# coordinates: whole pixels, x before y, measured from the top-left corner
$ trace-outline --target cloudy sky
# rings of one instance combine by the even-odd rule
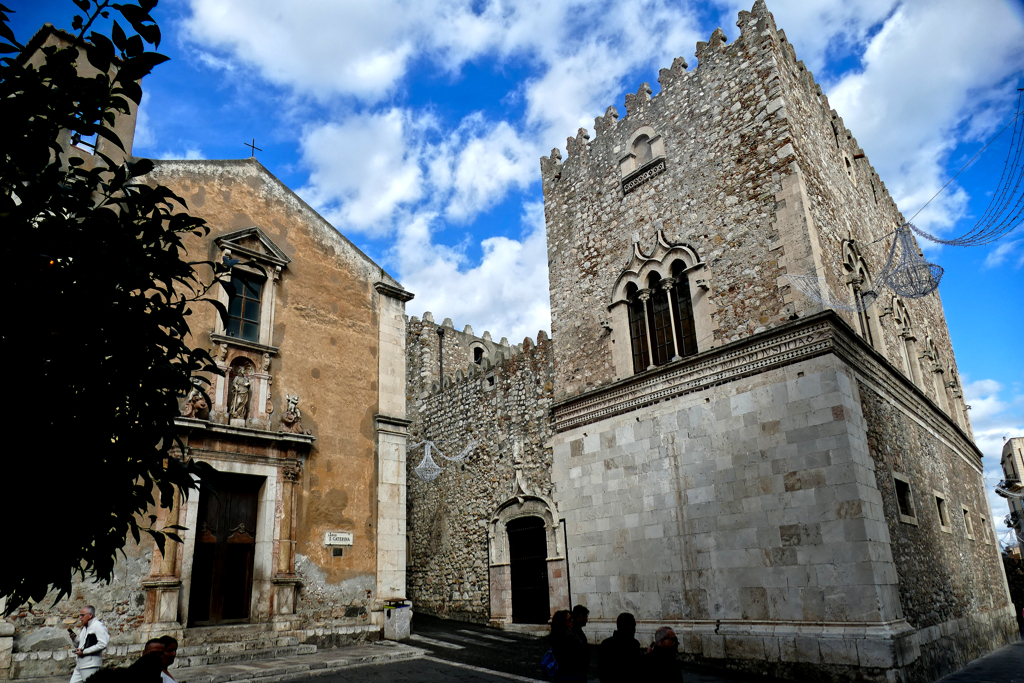
[[[606,110],[647,80],[657,93],[657,72],[681,54],[695,67],[694,45],[720,26],[731,40],[737,36],[736,13],[753,1],[448,0],[163,0],[154,13],[165,34],[161,51],[173,58],[147,79],[135,152],[156,158],[240,158],[250,153],[243,143],[255,138],[260,161],[415,294],[409,313],[427,311],[516,342],[549,327],[545,248],[538,159]],[[769,7],[909,218],[1016,112],[1016,89],[1024,86],[1024,8],[1020,0],[771,0]],[[1003,436],[1024,435],[1024,235],[1022,228],[990,248],[925,248],[947,270],[941,291],[978,442],[985,453],[989,486],[1001,478],[997,460]],[[1010,138],[1007,133],[917,218],[917,225],[945,235],[961,234],[982,214],[1004,164]],[[67,29],[76,10],[70,0],[14,0],[13,28],[23,42],[46,20]],[[992,495],[995,519],[1007,513],[1005,502]]]

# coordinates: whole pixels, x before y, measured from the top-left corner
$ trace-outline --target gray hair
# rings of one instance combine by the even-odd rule
[[[671,633],[675,634],[674,633],[674,629],[668,626],[664,626],[657,629],[654,641],[656,644],[659,643]]]
[[[96,612],[95,607],[91,605],[89,605],[84,608],[88,613],[91,616],[95,616]]]

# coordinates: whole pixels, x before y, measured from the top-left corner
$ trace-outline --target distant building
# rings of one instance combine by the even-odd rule
[[[1004,478],[996,488],[996,492],[1007,500],[1010,512],[1005,519],[1005,525],[1015,532],[1018,556],[1020,545],[1024,540],[1024,437],[1015,437],[1008,440],[1004,443],[1001,458],[1001,464],[1004,474]]]

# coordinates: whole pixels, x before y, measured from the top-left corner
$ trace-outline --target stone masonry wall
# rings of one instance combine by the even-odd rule
[[[820,304],[797,296],[785,274],[817,270],[837,295],[849,295],[842,266],[843,240],[854,239],[873,274],[882,270],[892,236],[876,241],[903,223],[903,217],[865,156],[801,62],[761,0],[750,11],[739,13],[740,36],[730,45],[721,29],[697,46],[698,67],[688,73],[681,57],[659,75],[661,91],[654,96],[647,83],[626,98],[626,116],[620,120],[614,106],[595,120],[595,139],[584,128],[568,141],[565,163],[557,149],[541,160],[547,226],[553,337],[560,340],[556,366],[557,397],[571,396],[615,380],[609,338],[599,323],[607,320],[612,286],[628,259],[630,244],[637,239],[647,249],[660,228],[670,241],[689,244],[708,266],[713,333],[698,341],[699,351],[776,326],[792,316],[820,311]],[[933,340],[942,358],[941,384],[959,381],[938,293],[905,302],[914,324],[923,390],[937,403],[930,359],[923,356],[927,337]],[[619,164],[633,133],[648,125],[664,140],[666,170],[629,194],[623,194]],[[870,311],[881,331],[876,349],[903,371],[891,292],[885,291]],[[952,415],[970,433],[956,387],[948,387]],[[806,191],[807,207],[798,207],[782,193],[793,186]],[[815,242],[805,258],[795,246]],[[856,313],[838,311],[856,328]],[[801,214],[796,222],[781,217],[796,210]]]
[[[409,446],[428,438],[437,441],[445,454],[455,456],[471,438],[479,443],[464,463],[453,463],[434,453],[433,458],[445,471],[431,483],[420,480],[412,470],[423,460],[423,446],[408,449],[408,531],[410,542],[408,593],[416,611],[483,623],[490,618],[488,580],[489,567],[487,525],[497,507],[511,496],[515,475],[512,444],[517,437],[523,438],[522,475],[530,489],[547,495],[550,491],[551,450],[545,445],[551,435],[548,416],[553,394],[553,345],[541,331],[536,345],[528,338],[515,347],[491,342],[489,333],[476,338],[468,326],[464,332],[455,331],[450,320],[444,320],[445,390],[439,390],[437,326],[428,312],[422,321],[413,316],[407,327],[408,416],[411,420]],[[474,344],[488,349],[481,365],[472,363]]]
[[[867,430],[868,447],[875,464],[875,474],[889,531],[893,558],[899,578],[899,594],[904,618],[922,633],[922,657],[915,665],[929,681],[960,668],[970,660],[1016,638],[1013,614],[1003,614],[1010,607],[982,474],[933,435],[861,382],[858,387]],[[909,479],[915,514],[913,518],[901,517],[896,497],[893,472]],[[987,629],[950,629],[947,624],[974,620],[978,615],[993,615]],[[934,491],[944,494],[951,524],[948,532],[940,526]],[[968,508],[973,533],[968,531],[962,508]]]
[[[792,129],[794,153],[806,183],[810,212],[819,237],[824,268],[821,274],[834,294],[848,292],[844,279],[848,273],[842,266],[844,241],[854,239],[873,276],[884,268],[894,237],[892,232],[906,221],[862,149],[837,112],[830,109],[828,100],[780,29],[777,34],[781,46],[780,81],[780,107],[774,115],[789,121]],[[910,315],[917,340],[917,357],[912,362],[921,363],[922,389],[937,405],[942,405],[935,393],[931,359],[922,359],[926,337],[933,340],[941,356],[944,384],[954,379],[959,386],[958,373],[940,296],[937,291],[923,298],[902,300]],[[898,336],[901,329],[892,316],[893,292],[882,288],[877,304],[866,312],[877,320],[883,339],[875,341],[875,347],[898,368],[905,371],[900,356]],[[956,405],[954,418],[970,434],[969,421],[961,405]],[[856,329],[856,312],[837,311]]]
[[[789,120],[775,116],[772,103],[778,96],[778,50],[771,35],[764,38],[746,27],[742,37],[727,47],[719,30],[698,54],[701,66],[688,74],[681,59],[660,74],[661,92],[652,98],[647,83],[627,98],[626,117],[619,120],[613,107],[595,122],[596,137],[592,142],[584,129],[567,141],[568,155],[563,164],[557,149],[541,160],[547,227],[553,337],[559,341],[556,369],[558,397],[571,396],[614,379],[609,345],[598,322],[607,319],[612,287],[626,263],[634,236],[648,249],[658,228],[663,230],[670,241],[688,243],[709,266],[715,335],[697,342],[701,350],[760,331],[786,320],[792,313],[776,283],[783,272],[771,248],[778,238],[774,224],[775,199],[789,170],[792,135]],[[666,171],[628,195],[623,194],[619,164],[634,131],[646,125],[664,138]]]

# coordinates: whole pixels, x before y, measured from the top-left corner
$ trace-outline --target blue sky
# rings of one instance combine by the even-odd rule
[[[730,40],[737,36],[736,14],[753,0],[686,1],[416,0],[272,2],[268,0],[163,0],[154,13],[165,35],[161,51],[173,59],[147,78],[135,154],[157,158],[241,158],[250,154],[244,144],[255,137],[260,161],[417,295],[409,313],[427,311],[516,342],[549,326],[544,238],[538,159],[605,111],[646,80],[657,93],[657,71],[682,54],[695,67],[694,46],[720,25]],[[1024,87],[1024,8],[1019,0],[818,0],[775,0],[768,7],[865,151],[908,218],[1014,114],[1017,87]],[[986,476],[996,482],[1002,436],[1024,435],[1024,301],[1024,228],[992,246],[972,249],[923,247],[947,272],[940,288],[979,446],[986,452]],[[916,219],[919,226],[947,236],[965,232],[983,211],[998,179],[1009,141],[1008,132]],[[71,1],[14,1],[13,29],[23,42],[45,21],[67,29],[76,10]],[[993,496],[994,517],[1002,520],[1006,503]]]

